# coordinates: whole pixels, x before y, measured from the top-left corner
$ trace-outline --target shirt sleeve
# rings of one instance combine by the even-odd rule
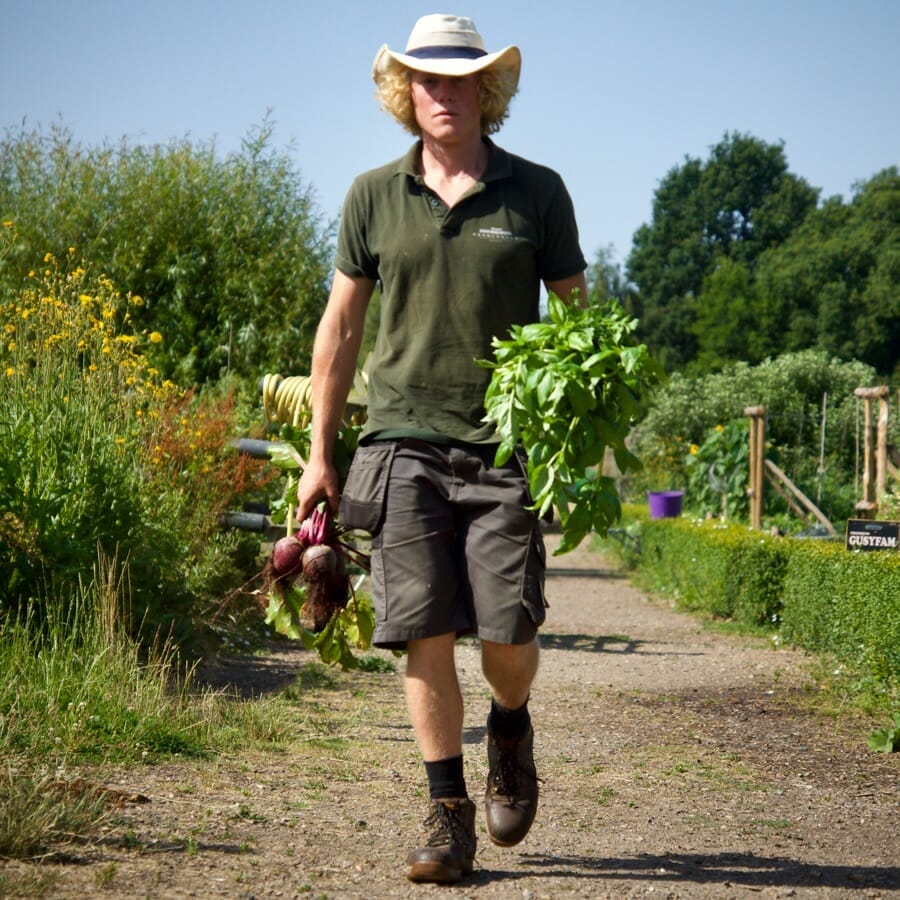
[[[342,210],[335,261],[336,268],[350,277],[378,278],[378,260],[370,250],[367,238],[368,225],[370,220],[371,199],[368,195],[365,182],[361,178],[357,178],[349,190]]]
[[[538,255],[538,269],[541,279],[545,281],[553,281],[563,279],[579,273],[586,269],[587,263],[581,250],[573,203],[561,177],[554,172],[554,186],[548,193],[549,201],[543,212],[544,225],[543,242]]]

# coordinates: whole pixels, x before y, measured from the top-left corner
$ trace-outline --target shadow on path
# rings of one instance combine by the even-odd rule
[[[597,578],[623,580],[628,577],[626,573],[614,570],[595,568],[568,568],[552,566],[548,566],[545,571],[546,577],[551,578],[556,577]]]
[[[563,856],[525,853],[520,856],[522,867],[511,871],[485,869],[476,871],[477,880],[484,883],[508,879],[552,877],[557,878],[681,882],[704,884],[741,885],[751,889],[766,887],[833,887],[849,889],[872,888],[900,888],[900,866],[855,866],[811,863],[783,857],[758,856],[742,853],[642,855],[633,857],[611,858],[583,856]]]
[[[622,635],[593,635],[569,633],[553,633],[542,631],[540,635],[540,645],[543,650],[559,650],[599,652],[633,653],[638,651],[644,642],[639,640],[635,640]]]

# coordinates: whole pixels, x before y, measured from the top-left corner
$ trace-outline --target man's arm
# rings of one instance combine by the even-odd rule
[[[333,445],[339,430],[347,399],[354,378],[364,327],[366,309],[376,283],[371,279],[351,277],[336,269],[327,306],[318,326],[313,348],[311,371],[312,423],[310,456],[298,486],[297,520],[303,521],[319,501],[326,500],[333,514],[337,513],[339,498],[337,478],[332,459]]]
[[[577,274],[566,278],[553,281],[545,281],[545,286],[548,292],[552,292],[565,302],[569,302],[571,293],[576,290],[578,291],[578,305],[583,307],[587,304],[588,300],[586,277],[584,271]]]

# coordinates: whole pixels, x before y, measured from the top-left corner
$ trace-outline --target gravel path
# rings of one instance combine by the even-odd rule
[[[268,752],[250,751],[212,762],[187,761],[97,774],[111,787],[150,802],[125,802],[101,843],[77,848],[70,860],[55,864],[51,897],[381,898],[446,896],[476,898],[740,898],[753,897],[876,898],[900,895],[900,754],[875,754],[865,748],[871,722],[826,719],[811,711],[804,657],[762,641],[707,631],[697,621],[635,591],[600,555],[582,549],[551,560],[546,591],[551,605],[543,636],[542,664],[532,699],[538,767],[544,781],[539,819],[523,844],[505,851],[490,844],[479,819],[479,850],[472,879],[453,887],[409,884],[403,877],[403,858],[420,833],[425,807],[424,780],[403,706],[402,661],[395,672],[339,674],[295,689],[299,740]],[[251,695],[278,692],[313,658],[299,648],[282,646],[266,658],[226,658],[209,674],[215,682]],[[487,700],[474,643],[461,642],[457,651],[467,705],[465,749],[470,790],[480,807],[485,773],[484,728]],[[34,879],[33,868],[7,863],[7,877],[16,870]]]

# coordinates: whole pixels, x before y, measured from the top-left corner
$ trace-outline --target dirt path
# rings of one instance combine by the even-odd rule
[[[417,837],[425,809],[423,777],[403,709],[401,664],[395,673],[336,675],[304,681],[295,725],[303,740],[286,751],[240,753],[213,763],[188,761],[101,774],[108,786],[145,795],[150,803],[125,803],[102,843],[78,848],[70,863],[56,864],[52,897],[280,897],[357,898],[453,896],[477,898],[660,897],[681,898],[808,897],[900,897],[900,755],[873,754],[864,746],[869,724],[826,720],[806,711],[803,657],[762,642],[706,632],[695,620],[645,598],[607,568],[603,557],[581,550],[552,560],[547,589],[551,606],[543,637],[542,666],[532,699],[539,773],[545,778],[539,819],[523,845],[504,851],[489,844],[481,824],[475,875],[453,888],[410,885],[403,877],[403,857]],[[468,706],[464,745],[470,791],[479,803],[486,770],[483,727],[487,704],[474,643],[462,643],[458,655]],[[213,674],[219,683],[235,683],[244,693],[274,692],[292,681],[311,655],[289,647],[265,659],[225,659]]]

